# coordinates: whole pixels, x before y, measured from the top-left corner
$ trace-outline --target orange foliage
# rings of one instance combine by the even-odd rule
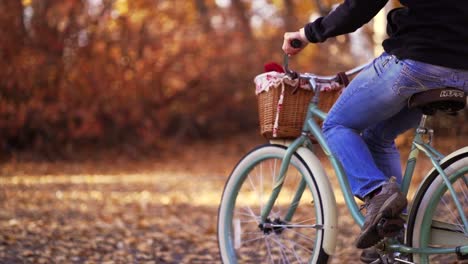
[[[163,144],[166,137],[185,138],[209,138],[257,128],[256,99],[253,92],[253,77],[262,71],[264,62],[274,60],[280,62],[282,58],[281,46],[282,36],[287,27],[300,28],[316,7],[301,1],[275,1],[260,8],[247,1],[233,0],[229,6],[218,6],[214,0],[181,1],[177,0],[65,0],[61,1],[43,0],[11,0],[0,1],[0,151],[14,151],[20,149],[32,149],[54,151],[75,146],[109,147],[122,144],[153,148]],[[328,52],[323,47],[319,49],[311,48],[297,62],[309,66],[297,68],[323,71]]]
[[[178,8],[173,8],[175,1],[125,0],[82,1],[74,0],[59,1],[43,0],[22,1],[14,0],[0,3],[1,48],[0,75],[0,146],[8,150],[37,148],[60,149],[64,144],[80,146],[84,144],[108,146],[116,144],[129,143],[152,147],[159,145],[162,137],[175,136],[184,138],[193,136],[206,137],[234,131],[255,124],[256,116],[251,79],[261,70],[262,64],[279,44],[262,46],[260,50],[251,51],[256,39],[247,39],[238,21],[245,18],[232,15],[229,9],[221,8],[211,1],[179,1]]]

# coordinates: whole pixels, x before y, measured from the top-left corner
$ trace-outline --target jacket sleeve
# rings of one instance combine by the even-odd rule
[[[348,33],[353,32],[369,21],[384,7],[388,0],[346,0],[326,16],[318,18],[313,22],[309,23],[304,27],[304,31],[307,38],[311,43],[323,42],[328,38]]]

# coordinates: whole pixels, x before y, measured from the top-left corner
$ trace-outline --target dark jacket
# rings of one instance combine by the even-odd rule
[[[388,17],[387,32],[389,36],[383,43],[385,51],[396,56],[401,59],[411,59],[437,65],[459,69],[468,69],[468,0],[399,0],[404,7],[395,9],[389,12]],[[384,7],[388,0],[346,0],[327,16],[319,18],[313,22],[306,25],[305,30],[306,37],[312,42],[324,42],[327,38],[355,31],[369,21]]]

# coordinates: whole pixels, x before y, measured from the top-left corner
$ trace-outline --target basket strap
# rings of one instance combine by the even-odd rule
[[[279,121],[280,112],[282,108],[284,97],[285,86],[284,82],[281,82],[281,93],[277,104],[277,108],[275,120],[272,134],[273,138],[277,137],[278,133]]]
[[[295,86],[294,87],[294,88],[291,94],[293,94],[293,95],[297,93],[297,92],[300,87],[301,83],[301,79],[298,79],[298,80]]]
[[[343,72],[339,72],[337,75],[338,79],[338,83],[342,84],[344,87],[348,86],[349,82],[350,82],[347,75]]]

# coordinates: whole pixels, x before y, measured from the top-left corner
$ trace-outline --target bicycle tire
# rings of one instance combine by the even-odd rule
[[[462,233],[459,237],[463,240],[455,239],[448,239],[448,241],[441,240],[449,235],[458,237],[459,232],[455,227],[459,224],[454,222],[459,220],[455,214],[458,214],[449,192],[446,187],[440,188],[445,185],[437,170],[433,169],[424,180],[416,193],[410,212],[407,226],[406,239],[408,246],[417,248],[424,247],[454,247],[468,244],[468,238]],[[446,172],[448,177],[455,175],[468,167],[468,146],[453,153],[445,158],[441,163],[441,168]],[[468,210],[468,200],[466,196],[468,192],[467,179],[467,173],[463,173],[453,178],[452,185],[460,199],[466,217]],[[416,263],[449,263],[449,258],[456,260],[456,254],[433,255],[431,256],[420,254],[413,254],[408,258]],[[423,224],[426,213],[429,213],[431,223],[431,227]],[[451,206],[447,205],[452,202]],[[451,243],[455,241],[461,242]]]
[[[278,145],[272,145],[268,144],[255,149],[243,157],[233,170],[225,185],[218,212],[218,244],[221,258],[224,263],[280,263],[284,262],[317,263],[327,263],[329,258],[323,247],[326,229],[308,228],[304,234],[298,235],[305,229],[283,228],[278,233],[274,232],[266,233],[260,229],[258,220],[264,199],[261,194],[256,197],[260,202],[260,206],[242,205],[242,199],[251,198],[248,189],[252,192],[252,182],[258,182],[253,172],[264,171],[262,166],[268,162],[275,163],[272,175],[279,170],[279,165],[286,152],[286,147]],[[301,156],[295,153],[292,157],[286,178],[281,193],[288,193],[288,187],[297,188],[286,181],[293,179],[292,171],[297,170],[299,178],[305,178],[307,186],[304,192],[306,196],[301,198],[299,207],[306,206],[306,210],[300,207],[294,217],[299,216],[304,213],[315,213],[315,223],[307,222],[300,222],[302,219],[294,219],[286,224],[300,223],[309,225],[313,224],[322,225],[324,221],[324,205],[321,193],[309,167]],[[269,216],[270,220],[284,217],[281,202],[277,202]],[[262,174],[261,179],[262,190],[271,190],[272,185],[266,184]],[[291,241],[296,238],[310,244],[298,246],[299,241]],[[307,206],[307,198],[312,198],[315,206]],[[283,246],[278,246],[279,250],[272,247],[274,241],[274,245],[284,242]],[[301,258],[310,251],[311,255],[305,260]],[[249,212],[245,219],[242,206],[247,208],[245,212]],[[315,237],[314,241],[309,237],[312,233]],[[252,232],[256,237],[248,237]],[[273,176],[266,174],[273,180]],[[254,242],[248,242],[255,238]],[[244,193],[246,197],[241,197]],[[248,247],[252,246],[252,251]],[[239,215],[241,219],[237,220]],[[242,227],[236,227],[242,224]]]

